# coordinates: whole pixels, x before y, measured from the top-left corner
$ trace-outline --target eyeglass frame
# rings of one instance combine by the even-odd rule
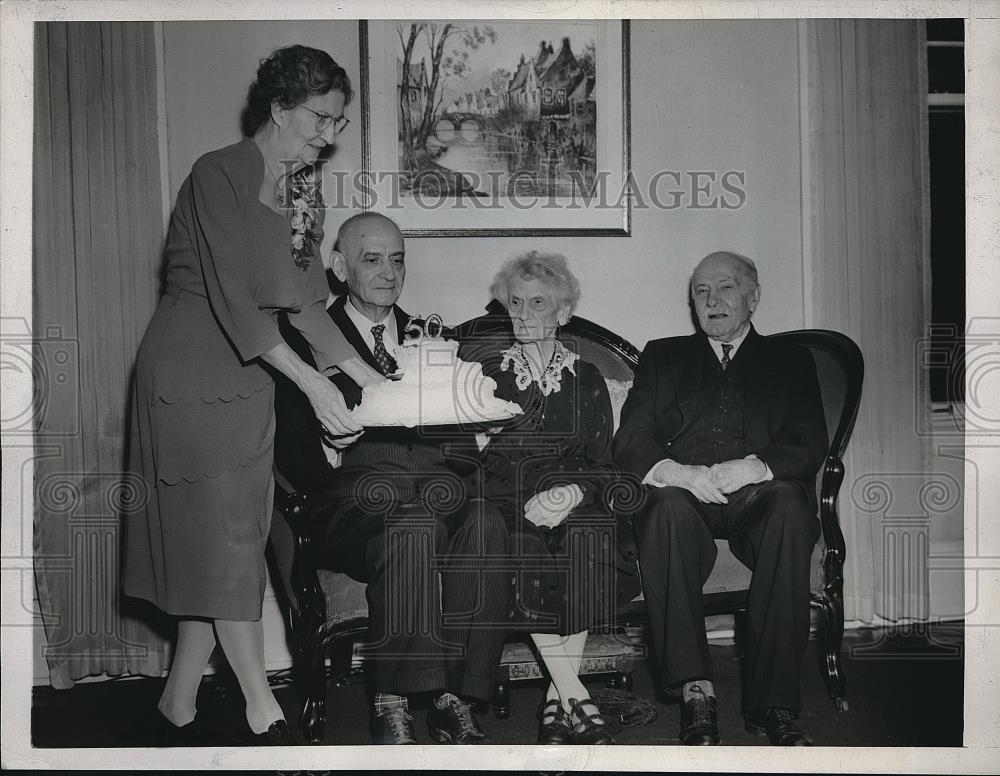
[[[334,135],[340,134],[349,125],[350,121],[346,116],[335,117],[329,114],[318,112],[302,104],[297,104],[294,108],[302,108],[312,113],[317,117],[315,126],[316,132],[324,132],[331,124],[326,122],[332,122],[334,129]]]

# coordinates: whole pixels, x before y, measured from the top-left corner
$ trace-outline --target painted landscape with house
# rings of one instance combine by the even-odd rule
[[[597,143],[596,48],[592,23],[541,24],[496,22],[488,23],[397,23],[396,76],[399,158],[403,194],[508,197],[560,197],[595,184]]]

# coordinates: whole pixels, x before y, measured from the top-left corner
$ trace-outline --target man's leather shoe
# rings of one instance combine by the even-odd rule
[[[538,740],[538,744],[572,744],[574,740],[573,727],[569,716],[563,707],[561,701],[557,698],[546,700],[539,709],[538,715],[540,720]]]
[[[445,693],[432,703],[427,717],[429,733],[432,738],[439,743],[458,744],[478,744],[489,743],[486,735],[480,727],[472,711],[471,705],[450,693]],[[438,702],[444,702],[444,708],[438,708]]]
[[[416,743],[413,725],[413,718],[404,706],[388,706],[381,709],[372,719],[370,734],[372,744],[381,745],[412,744]]]
[[[772,745],[779,746],[810,746],[812,742],[811,738],[795,723],[795,713],[787,709],[771,707],[762,710],[757,709],[746,712],[744,716],[746,729],[750,732],[759,735],[767,735]]]
[[[681,723],[679,739],[683,745],[717,745],[720,741],[718,726],[717,699],[702,692],[700,688],[696,688],[697,692],[690,693],[687,701],[682,700]]]

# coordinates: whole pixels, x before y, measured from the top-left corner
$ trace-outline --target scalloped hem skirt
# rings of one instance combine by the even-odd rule
[[[259,364],[242,365],[212,316],[206,299],[166,294],[142,342],[135,370],[131,408],[130,469],[141,476],[145,493],[125,516],[124,594],[150,601],[164,611],[177,616],[246,621],[260,620],[266,579],[264,554],[269,531],[273,497],[274,385],[271,377]]]

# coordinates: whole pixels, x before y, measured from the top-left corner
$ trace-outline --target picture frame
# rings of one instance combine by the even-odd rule
[[[360,185],[363,209],[391,216],[406,236],[629,236],[631,232],[630,161],[629,29],[628,20],[453,21],[365,20],[359,21],[363,158]]]

